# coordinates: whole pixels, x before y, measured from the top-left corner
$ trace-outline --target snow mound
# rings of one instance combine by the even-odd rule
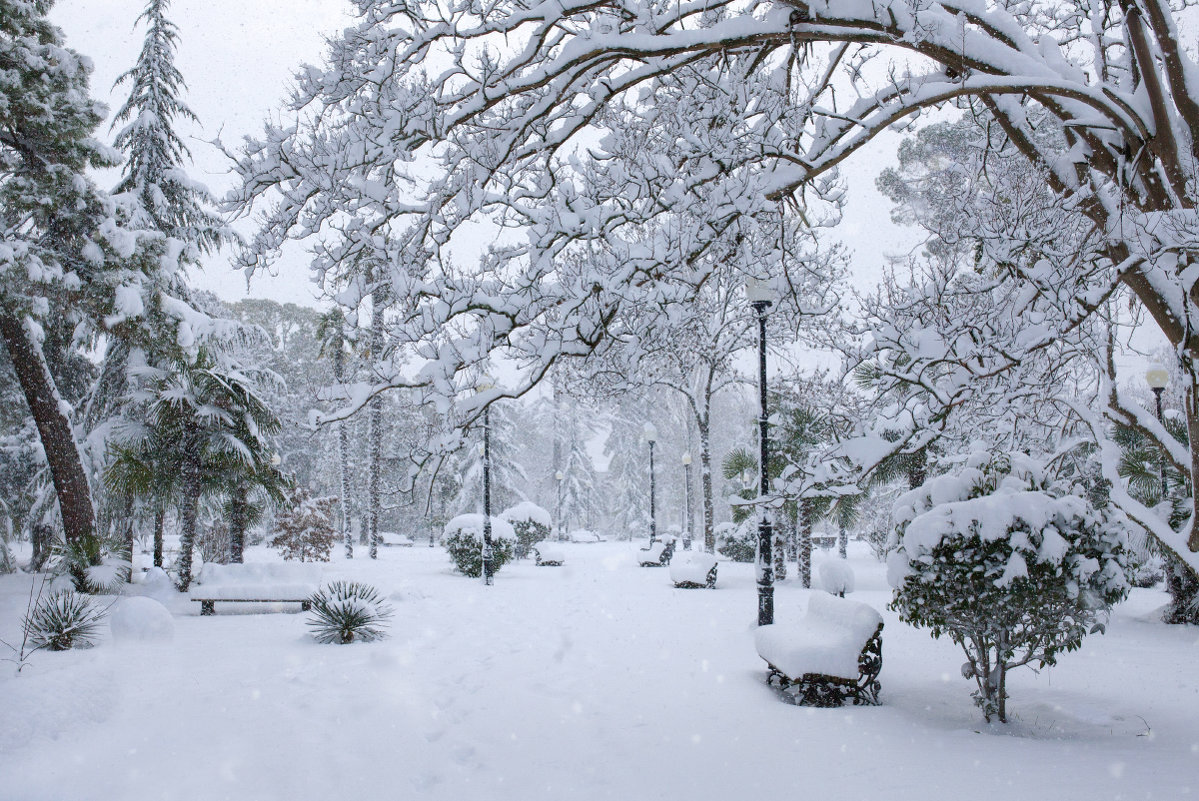
[[[881,615],[868,605],[822,593],[814,593],[810,595],[807,615],[800,624],[775,624],[759,627],[755,633],[755,643],[759,656],[792,679],[798,679],[808,672],[855,680],[859,675],[858,659],[863,648],[882,622]]]
[[[509,522],[528,521],[552,529],[552,519],[548,511],[534,503],[527,501],[523,501],[505,510],[500,514],[500,518]]]
[[[174,639],[175,626],[173,616],[163,604],[152,598],[141,596],[130,596],[122,599],[112,610],[109,620],[110,628],[114,641],[123,642],[170,642]]]
[[[161,567],[150,567],[142,576],[138,586],[140,593],[164,603],[175,598],[179,595],[174,583],[167,573]]]
[[[482,543],[484,531],[484,516],[477,513],[470,513],[456,516],[448,522],[444,529],[444,536],[451,536],[458,532],[472,537]],[[491,535],[493,540],[504,539],[515,542],[516,538],[515,532],[511,524],[507,520],[492,516],[491,521]]]
[[[537,553],[537,563],[553,563],[562,564],[565,560],[565,553],[561,548],[543,543],[539,543],[532,549]]]
[[[837,559],[830,559],[819,564],[818,572],[823,589],[829,594],[838,596],[854,592],[855,587],[855,576],[853,570],[845,560]]]

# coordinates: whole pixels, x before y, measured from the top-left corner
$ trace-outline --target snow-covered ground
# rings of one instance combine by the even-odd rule
[[[665,570],[636,567],[633,543],[564,544],[565,567],[540,569],[529,561],[504,567],[492,588],[454,574],[442,548],[381,548],[379,561],[337,559],[325,568],[325,579],[345,577],[374,583],[395,607],[391,638],[375,644],[316,645],[306,634],[304,613],[260,614],[218,606],[217,617],[198,617],[198,603],[174,602],[175,635],[169,643],[132,645],[105,637],[94,650],[36,654],[18,677],[11,665],[0,671],[0,798],[7,799],[394,799],[868,799],[1178,799],[1199,793],[1199,629],[1157,624],[1152,612],[1166,601],[1162,591],[1139,590],[1115,611],[1107,636],[1092,636],[1055,669],[1011,675],[1013,724],[984,726],[958,670],[963,658],[954,645],[900,624],[889,611],[883,570],[862,547],[850,552],[858,589],[851,597],[871,604],[885,615],[882,707],[813,710],[784,705],[769,687],[752,642],[756,605],[751,566],[722,562],[717,590],[675,590]],[[0,575],[0,637],[14,643],[31,577]],[[790,580],[776,590],[777,620],[799,619],[809,594]],[[252,548],[249,560],[273,560],[273,552]]]

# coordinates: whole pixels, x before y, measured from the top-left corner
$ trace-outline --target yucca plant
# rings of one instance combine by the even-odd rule
[[[348,644],[356,641],[369,642],[384,638],[393,610],[372,586],[357,582],[336,581],[308,598],[312,615],[307,623],[317,641],[326,644]]]
[[[60,590],[40,599],[22,621],[28,641],[36,649],[45,648],[52,651],[61,651],[76,648],[87,648],[93,645],[106,611],[96,607],[88,596],[68,590]]]

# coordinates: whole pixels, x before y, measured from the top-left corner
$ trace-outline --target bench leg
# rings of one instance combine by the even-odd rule
[[[311,604],[309,600],[301,601],[301,610],[306,612],[311,610]]]
[[[208,616],[215,615],[215,601],[211,600],[201,600],[201,616]]]

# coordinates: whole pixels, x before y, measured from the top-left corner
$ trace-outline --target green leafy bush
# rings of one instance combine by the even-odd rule
[[[476,578],[482,576],[483,524],[484,517],[479,514],[464,514],[454,518],[446,525],[441,541],[458,570],[467,576]],[[505,520],[493,517],[491,523],[494,558],[493,567],[495,573],[514,557],[516,536],[512,526]]]
[[[754,562],[757,554],[758,526],[756,520],[750,519],[738,525],[726,524],[717,527],[716,533],[717,547],[717,552],[729,559],[738,562]]]
[[[895,506],[895,546],[888,560],[888,578],[895,591],[891,606],[905,622],[928,629],[935,638],[946,634],[966,652],[963,675],[976,681],[974,697],[987,720],[1006,721],[1006,672],[1021,665],[1053,666],[1059,654],[1078,649],[1086,633],[1101,631],[1109,608],[1127,594],[1124,545],[1128,523],[1117,510],[1096,510],[1087,499],[1046,482],[1042,466],[1022,454],[975,454],[961,472],[937,477],[900,497]]]
[[[317,641],[326,644],[348,644],[356,641],[369,642],[384,638],[393,610],[372,586],[356,582],[337,581],[323,588],[309,598],[311,616],[307,623]]]
[[[56,562],[55,572],[69,576],[77,592],[93,594],[114,592],[128,580],[131,569],[129,557],[122,544],[111,542],[94,533],[82,537],[68,544],[59,544],[55,549]]]
[[[511,524],[516,538],[515,551],[516,558],[526,558],[534,546],[549,537],[552,527],[552,519],[547,511],[541,507],[526,501],[509,508],[500,514],[500,518]]]
[[[104,610],[96,607],[88,596],[69,590],[59,590],[40,598],[24,619],[23,624],[28,641],[34,649],[43,648],[53,651],[92,647],[105,615]]]

